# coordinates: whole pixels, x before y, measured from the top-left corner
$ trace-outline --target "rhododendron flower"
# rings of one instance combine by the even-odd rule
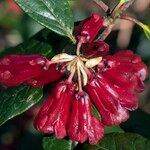
[[[74,84],[68,83],[67,81],[63,81],[59,83],[58,83],[53,91],[50,95],[45,103],[42,107],[40,111],[35,120],[34,124],[35,128],[44,133],[47,134],[55,133],[57,138],[62,139],[60,138],[64,138],[67,134],[67,122],[69,118],[70,110],[70,106],[74,91]]]
[[[101,115],[102,119],[102,122],[107,125],[117,125],[125,121],[129,118],[129,114],[127,110],[121,106],[116,95],[117,93],[114,92],[111,88],[109,84],[105,78],[99,75],[96,75],[94,79],[93,77],[91,80],[88,84],[86,88],[87,91],[91,97],[96,107]]]
[[[129,117],[128,111],[126,110],[133,110],[137,109],[138,105],[138,102],[136,92],[141,92],[143,89],[144,81],[147,75],[147,68],[145,64],[141,61],[140,57],[136,55],[132,52],[128,50],[123,51],[119,52],[112,56],[106,56],[97,67],[97,73],[95,73],[88,83],[86,87],[87,92],[88,92],[101,115],[103,123],[107,125],[116,125],[127,120]]]
[[[58,65],[54,64],[51,65],[48,69],[44,69],[44,68],[49,60],[45,57],[41,55],[36,54],[34,55],[9,55],[5,57],[0,59],[0,82],[7,86],[16,86],[22,83],[26,83],[30,85],[38,86],[42,86],[50,82],[50,81],[54,81],[58,79],[64,75],[65,70],[62,71],[62,69],[58,69]]]
[[[15,86],[23,83],[32,86],[44,86],[44,85],[57,80],[63,77],[68,78],[56,85],[56,86],[44,104],[36,118],[34,124],[35,128],[46,134],[50,134],[54,133],[58,139],[68,136],[71,140],[83,143],[88,139],[90,144],[96,143],[103,137],[105,125],[118,125],[129,118],[129,112],[138,108],[138,102],[137,93],[144,91],[144,81],[147,76],[147,67],[142,61],[139,55],[134,54],[131,50],[124,50],[112,55],[108,55],[109,47],[110,46],[103,41],[97,40],[94,41],[99,31],[103,25],[103,18],[95,14],[93,15],[79,24],[76,28],[74,32],[78,42],[76,46],[77,47],[76,54],[72,55],[65,53],[58,54],[51,59],[49,59],[41,55],[10,55],[0,59],[0,83],[9,86]],[[102,118],[95,118],[91,111],[91,103],[96,107]]]
[[[96,143],[103,137],[104,131],[103,125],[101,124],[100,120],[92,116],[91,111],[91,102],[89,97],[87,93],[85,92],[75,93],[73,100],[72,101],[72,113],[70,118],[68,130],[68,134],[71,140],[80,142],[82,143],[89,139],[89,143],[92,144]]]

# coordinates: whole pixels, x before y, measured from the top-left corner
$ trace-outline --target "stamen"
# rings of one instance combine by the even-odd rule
[[[85,86],[86,85],[88,81],[88,77],[86,72],[85,71],[83,67],[84,65],[82,61],[79,61],[78,63],[80,68],[81,74],[82,72],[83,85]]]
[[[51,61],[64,60],[69,60],[69,61],[74,59],[76,56],[74,55],[70,55],[66,53],[62,53],[60,54],[59,54],[55,56],[51,59]]]
[[[90,70],[84,65],[83,67],[89,79],[90,77],[91,79],[92,74]],[[92,68],[91,67],[91,69],[92,69]]]
[[[78,57],[80,54],[80,47],[81,49],[82,42],[79,42],[77,45],[77,51],[76,52]]]
[[[78,81],[79,92],[80,92],[84,91],[82,89],[82,83],[81,76],[80,67],[78,63],[80,62],[77,62],[77,69]]]
[[[74,76],[76,70],[74,66],[71,71],[71,73],[69,77],[68,78],[68,82],[71,83]]]

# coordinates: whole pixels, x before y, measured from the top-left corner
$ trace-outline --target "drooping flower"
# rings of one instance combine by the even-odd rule
[[[56,80],[63,76],[65,72],[65,70],[58,70],[57,67],[59,65],[54,64],[49,67],[48,69],[44,69],[44,68],[49,60],[45,57],[41,55],[35,54],[33,55],[9,55],[5,57],[0,59],[0,82],[5,85],[8,86],[15,86],[25,83],[32,85],[41,86],[48,83],[48,82]]]
[[[86,89],[92,99],[94,103],[94,104],[101,115],[102,119],[102,122],[106,125],[117,125],[125,121],[129,118],[129,114],[127,110],[121,106],[117,96],[118,96],[118,93],[111,88],[110,85],[104,77],[97,74],[89,81],[86,87]]]
[[[95,118],[91,113],[91,102],[89,97],[87,93],[85,92],[80,92],[75,94],[73,99],[72,102],[72,110],[70,120],[69,119],[68,136],[69,136],[71,140],[83,143],[84,142],[87,140],[89,140],[89,143],[92,144],[97,143],[103,136],[104,132],[104,128],[99,119]]]
[[[65,138],[63,137],[67,136],[67,125],[66,127],[69,118],[70,110],[70,106],[74,91],[74,84],[72,83],[68,83],[67,81],[63,81],[59,83],[58,83],[55,88],[50,95],[40,110],[35,120],[34,125],[36,129],[46,134],[50,134],[55,133],[55,134],[58,139]]]
[[[99,63],[97,67],[97,71],[89,81],[86,87],[87,91],[92,98],[93,101],[96,106],[102,117],[103,123],[107,125],[116,125],[127,120],[129,117],[128,111],[126,110],[134,110],[138,108],[138,103],[137,94],[135,93],[143,91],[144,87],[144,83],[143,82],[145,79],[147,75],[147,69],[146,65],[142,62],[139,56],[128,50],[124,50],[124,51],[119,52],[112,56],[107,56]]]

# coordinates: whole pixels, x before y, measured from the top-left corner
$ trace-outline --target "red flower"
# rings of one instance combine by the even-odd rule
[[[74,85],[67,82],[67,81],[63,81],[59,83],[58,83],[55,88],[51,95],[48,98],[46,102],[45,102],[36,118],[34,124],[35,128],[44,133],[47,134],[55,133],[57,138],[62,139],[60,138],[64,138],[67,134],[67,127],[66,127],[70,112],[70,106],[74,91]]]
[[[117,53],[113,56],[106,56],[103,60],[98,66],[97,68],[99,73],[103,74],[106,77],[114,84],[117,86],[119,86],[130,89],[130,90],[134,90],[138,92],[140,92],[144,90],[144,85],[143,81],[146,79],[147,75],[147,69],[146,65],[142,62],[140,57],[129,50],[125,50]]]
[[[147,75],[147,68],[145,64],[141,61],[140,57],[134,54],[130,51],[126,51],[122,51],[117,53],[113,56],[108,56],[104,57],[103,61],[97,66],[97,72],[88,83],[86,87],[87,90],[97,108],[102,116],[103,123],[107,125],[116,125],[127,120],[129,116],[127,110],[133,110],[137,109],[138,105],[138,101],[137,99],[136,92],[140,92],[144,89],[144,85],[143,81],[144,81]]]
[[[92,14],[90,17],[82,21],[75,29],[75,35],[77,38],[79,42],[84,43],[91,43],[95,38],[100,29],[102,28],[103,24],[103,18],[100,16],[96,14]]]
[[[68,79],[57,84],[55,88],[48,98],[46,102],[45,102],[36,118],[34,124],[35,128],[46,134],[56,133],[56,137],[60,139],[69,136],[71,140],[83,143],[87,140],[92,144],[96,143],[103,137],[104,131],[103,125],[117,125],[125,121],[129,118],[129,111],[137,109],[138,105],[137,92],[140,92],[144,90],[144,81],[147,76],[147,68],[139,56],[128,50],[121,51],[113,55],[108,55],[109,47],[104,41],[93,41],[102,27],[103,25],[103,18],[93,13],[93,15],[79,24],[75,31],[75,35],[78,40],[77,46],[76,55],[71,55],[64,53],[59,54],[55,56],[50,60],[41,55],[10,55],[4,58],[0,59],[0,83],[9,86],[15,86],[24,83],[33,86],[42,86],[48,83],[59,79],[64,76],[65,72],[69,76]],[[101,120],[95,118],[91,112],[91,100],[101,115]],[[82,90],[84,85],[86,92]],[[82,54],[79,52],[82,48]]]
[[[91,111],[91,104],[90,99],[87,93],[85,92],[79,92],[81,93],[76,93],[72,101],[72,111],[71,116],[69,122],[68,134],[71,140],[80,142],[82,143],[89,139],[89,143],[92,144],[96,143],[103,137],[104,131],[103,125],[101,124],[100,120],[99,120],[92,116]]]
[[[31,85],[44,86],[42,85],[46,84],[51,81],[56,80],[63,76],[64,74],[64,72],[60,71],[58,71],[56,67],[58,65],[51,65],[46,71],[44,68],[46,64],[49,60],[43,56],[38,54],[36,55],[9,55],[5,57],[0,59],[0,82],[7,86],[16,86],[23,83],[27,83],[26,82]],[[34,81],[39,80],[36,82]]]
[[[117,125],[121,123],[122,122],[126,121],[129,117],[128,111],[120,105],[118,94],[111,86],[108,81],[104,77],[97,74],[89,81],[89,82],[87,86],[86,87],[87,92],[88,92],[92,99],[102,118],[102,122],[107,125]]]

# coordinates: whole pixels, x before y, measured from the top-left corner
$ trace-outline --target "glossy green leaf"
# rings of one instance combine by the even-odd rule
[[[24,112],[38,102],[42,97],[42,88],[32,88],[28,86],[22,85],[21,86],[8,88],[2,93],[1,92],[0,103],[0,126],[8,120]]]
[[[137,134],[129,133],[114,133],[110,134],[105,135],[105,137],[96,145],[85,144],[82,149],[83,150],[150,150],[150,141],[143,137]]]
[[[48,137],[44,137],[43,140],[43,149],[46,150],[73,150],[76,145],[76,143],[71,141],[72,140],[68,140],[64,139],[60,140],[56,139],[56,137],[55,136],[52,136]]]
[[[67,0],[15,0],[24,11],[30,16],[42,25],[61,35],[66,36],[68,36],[74,43],[75,41],[75,40],[72,34],[74,26],[74,23],[72,14],[69,4]]]

